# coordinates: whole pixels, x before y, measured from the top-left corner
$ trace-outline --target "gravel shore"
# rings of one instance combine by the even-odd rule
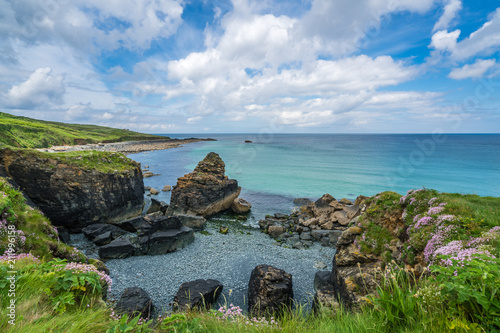
[[[37,149],[46,152],[58,152],[79,151],[90,150],[105,151],[120,152],[126,154],[131,154],[140,152],[175,148],[185,144],[202,141],[214,141],[214,139],[208,139],[189,138],[185,139],[170,139],[160,140],[138,141],[133,141],[110,143],[89,144],[85,145],[65,146],[54,146],[50,148]]]
[[[251,272],[256,265],[267,264],[284,270],[292,275],[295,300],[301,304],[311,303],[314,293],[313,284],[315,272],[319,270],[331,270],[331,263],[334,253],[334,249],[315,245],[309,249],[300,250],[281,247],[272,239],[258,230],[230,228],[230,232],[225,235],[220,234],[217,226],[209,221],[205,230],[211,234],[207,235],[196,232],[194,243],[179,251],[163,255],[131,257],[124,259],[106,261],[113,283],[110,297],[117,300],[125,288],[137,286],[146,290],[152,298],[155,305],[158,309],[170,309],[169,304],[182,283],[198,279],[215,279],[220,281],[224,287],[219,303],[232,303],[246,310],[246,303],[248,284]],[[324,263],[328,266],[320,269],[316,268]]]

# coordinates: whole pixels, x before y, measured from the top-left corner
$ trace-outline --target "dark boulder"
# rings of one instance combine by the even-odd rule
[[[143,289],[139,287],[132,287],[130,288],[126,288],[122,294],[115,308],[118,314],[127,314],[132,317],[135,314],[140,314],[142,318],[151,318],[154,310],[154,306],[150,297],[147,292]]]
[[[211,152],[199,163],[192,173],[179,178],[172,191],[170,205],[167,211],[166,215],[174,215],[183,214],[204,216],[209,216],[230,208],[235,198],[237,198],[241,190],[236,180],[232,179],[228,179],[225,175],[225,165],[218,154]]]
[[[101,259],[117,259],[126,258],[133,255],[135,251],[135,248],[127,237],[121,237],[123,238],[118,238],[114,240],[110,243],[99,248],[98,252]]]
[[[58,228],[57,228],[59,240],[67,244],[71,241],[71,237],[69,232],[66,228],[60,227]]]
[[[147,211],[147,214],[155,213],[156,212],[160,212],[163,214],[165,214],[168,207],[168,204],[163,201],[160,201],[156,199],[152,198],[151,200],[151,204]]]
[[[292,275],[282,270],[266,265],[259,265],[252,270],[248,288],[248,307],[249,313],[253,316],[265,316],[280,312],[283,308],[291,306],[293,299],[293,294]]]
[[[176,229],[156,232],[150,235],[147,244],[147,254],[156,255],[168,253],[185,247],[190,244],[194,242],[194,234],[193,230],[187,227],[181,227],[180,229]],[[144,251],[144,248],[140,249]]]
[[[114,225],[120,228],[129,232],[135,233],[138,232],[140,225],[142,225],[145,221],[143,217],[138,217],[134,218],[114,223]]]
[[[325,286],[331,285],[333,284],[331,271],[317,271],[315,275],[314,282],[314,289],[317,290],[322,288]]]
[[[183,283],[180,287],[174,298],[173,304],[173,308],[177,310],[187,310],[195,308],[202,309],[209,309],[217,300],[222,291],[223,286],[219,281],[211,279],[205,280],[199,279],[194,281]]]
[[[108,224],[93,224],[82,229],[83,234],[90,240],[99,246],[104,245],[109,243],[113,240],[127,233],[125,231],[114,225]]]

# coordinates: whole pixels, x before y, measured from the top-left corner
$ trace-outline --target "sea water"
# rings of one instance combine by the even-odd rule
[[[484,196],[500,196],[500,135],[450,134],[439,135],[353,134],[191,134],[187,135],[167,135],[173,138],[198,137],[210,137],[218,141],[199,142],[172,149],[128,155],[159,176],[144,179],[145,185],[160,189],[165,185],[175,185],[177,178],[192,171],[196,165],[209,152],[217,152],[226,164],[226,174],[231,178],[237,179],[242,191],[240,196],[253,204],[250,222],[254,224],[266,215],[278,212],[287,213],[293,208],[293,198],[304,197],[315,200],[327,192],[338,199],[343,198],[354,199],[359,195],[369,196],[389,190],[403,194],[412,189],[426,187],[440,191],[473,194]],[[169,202],[170,192],[163,192],[156,198]]]

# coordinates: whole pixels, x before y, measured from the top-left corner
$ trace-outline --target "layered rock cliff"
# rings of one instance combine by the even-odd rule
[[[78,231],[84,227],[96,223],[106,223],[120,221],[140,214],[142,209],[144,188],[141,169],[139,164],[117,153],[94,152],[82,152],[70,154],[52,153],[42,153],[31,150],[22,150],[2,149],[0,153],[0,163],[5,174],[13,179],[25,193],[55,225],[63,226],[72,231]]]
[[[225,164],[217,153],[210,152],[197,166],[193,172],[181,177],[177,180],[177,184],[173,187],[170,205],[165,215],[179,215],[184,214],[202,216],[209,216],[230,208],[235,198],[237,198],[241,190],[236,179],[229,179],[225,174]]]

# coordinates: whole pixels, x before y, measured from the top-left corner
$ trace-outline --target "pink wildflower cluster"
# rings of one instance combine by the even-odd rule
[[[447,226],[438,226],[434,232],[433,236],[428,242],[424,250],[424,256],[426,261],[429,262],[434,258],[434,253],[439,247],[443,246],[445,241],[449,236],[454,229],[457,227],[453,225],[449,225]]]
[[[432,207],[428,210],[427,215],[436,215],[440,213],[444,210],[444,207],[440,206],[436,206],[438,207]]]
[[[13,242],[10,239],[9,242],[15,244],[17,249],[20,249],[25,245],[26,239],[24,232],[21,230],[12,229],[15,227],[13,225],[8,223],[5,219],[1,219],[3,220],[0,220],[0,239],[7,238],[5,237],[14,238]],[[7,244],[7,242],[3,242],[1,243]],[[2,246],[0,246],[1,250]]]
[[[112,280],[109,275],[106,274],[98,270],[95,266],[87,264],[83,264],[74,262],[69,262],[64,268],[64,270],[69,270],[73,271],[73,274],[81,274],[94,273],[100,276],[100,280],[105,282],[106,283],[108,287],[108,291],[111,291],[111,288]]]
[[[476,245],[482,243],[485,239],[478,239],[478,241],[470,241],[466,246],[463,241],[452,241],[448,243],[448,244],[437,249],[436,250],[433,255],[436,259],[440,255],[449,257],[441,260],[441,264],[448,266],[454,266],[453,260],[458,261],[458,265],[463,267],[465,262],[471,260],[479,254],[482,254],[492,258],[496,258],[486,249],[481,249],[473,247],[466,247],[470,244]]]
[[[244,321],[246,325],[257,327],[262,327],[277,326],[278,324],[272,316],[269,320],[265,317],[257,318],[258,317],[248,318],[242,313],[242,309],[238,306],[231,304],[230,303],[229,308],[225,305],[220,307],[218,310],[219,314],[223,314],[217,318],[220,320],[228,320],[234,322],[240,321]]]
[[[231,304],[230,303],[229,308],[225,305],[220,307],[218,310],[218,312],[223,315],[222,316],[217,318],[219,318],[219,320],[223,320],[236,321],[239,319],[245,317],[242,313],[242,309],[238,306],[233,306],[235,305]]]
[[[414,229],[416,230],[420,229],[421,226],[430,225],[434,222],[434,219],[432,217],[428,216],[423,216],[425,217],[420,218],[416,224],[415,223]]]
[[[1,256],[0,257],[0,262],[5,262],[9,260],[20,261],[18,260],[28,259],[38,264],[40,263],[40,260],[36,257],[34,256],[30,253],[25,253],[15,254],[9,255],[8,252],[5,252],[5,254]]]

